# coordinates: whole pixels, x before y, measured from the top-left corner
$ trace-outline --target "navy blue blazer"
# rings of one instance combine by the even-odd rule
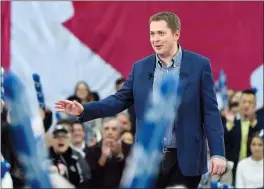
[[[208,141],[211,155],[225,156],[224,141],[224,134],[216,97],[211,67],[209,59],[195,53],[183,49],[182,61],[180,71],[180,79],[178,88],[183,88],[182,101],[178,113],[178,122],[174,123],[176,128],[177,148],[179,165],[182,173],[187,176],[195,176],[203,174],[207,172],[207,152],[206,137]],[[135,140],[139,139],[137,134],[144,126],[143,122],[148,94],[152,91],[153,81],[153,77],[149,77],[150,73],[154,73],[156,58],[153,54],[134,63],[132,70],[123,87],[114,94],[106,98],[96,102],[92,102],[84,105],[84,111],[80,120],[83,122],[102,117],[112,116],[126,109],[133,104],[135,105],[136,121],[136,133]]]

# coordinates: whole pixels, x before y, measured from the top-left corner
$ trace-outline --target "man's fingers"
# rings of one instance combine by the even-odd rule
[[[82,109],[83,107],[81,104],[74,100],[74,104],[79,108]]]
[[[72,104],[74,102],[67,100],[60,100],[56,102],[55,101],[55,105],[63,105],[64,106],[68,104]]]
[[[65,105],[67,103],[62,100],[58,100],[60,101],[55,102],[55,105]]]
[[[212,160],[211,159],[209,169],[209,173],[212,174],[213,166]]]
[[[56,110],[57,108],[60,109],[64,108],[66,106],[60,105],[55,105]]]
[[[222,166],[218,166],[216,174],[219,175],[223,174],[222,173],[222,170],[224,170],[220,167]]]
[[[57,109],[56,108],[57,112],[65,112],[65,109],[63,107],[62,109],[58,108]]]
[[[217,174],[218,168],[218,166],[214,164],[213,166],[212,175],[213,175]]]
[[[72,104],[67,104],[65,109],[66,109],[67,112],[71,112],[72,106]]]

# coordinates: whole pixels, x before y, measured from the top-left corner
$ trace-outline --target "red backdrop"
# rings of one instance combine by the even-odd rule
[[[74,2],[75,16],[64,25],[70,30],[83,42],[100,55],[125,76],[129,74],[133,62],[153,52],[149,43],[149,27],[148,20],[151,15],[160,11],[171,11],[176,13],[180,18],[182,22],[182,30],[180,43],[184,48],[194,51],[210,58],[212,62],[212,65],[215,78],[217,77],[221,68],[227,73],[228,81],[228,86],[238,89],[243,89],[250,86],[249,80],[251,72],[257,67],[263,63],[263,9],[262,2]]]

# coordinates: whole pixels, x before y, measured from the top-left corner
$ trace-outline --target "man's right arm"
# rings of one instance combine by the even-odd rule
[[[122,111],[126,109],[133,104],[134,100],[133,95],[133,86],[134,64],[132,70],[132,71],[121,89],[116,92],[116,94],[112,95],[109,96],[99,101],[93,102],[88,103],[83,105],[84,109],[83,113],[78,117],[79,122],[84,122],[98,118],[104,117],[113,116]]]

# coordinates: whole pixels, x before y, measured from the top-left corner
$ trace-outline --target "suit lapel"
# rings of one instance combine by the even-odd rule
[[[142,81],[142,83],[143,81],[142,86],[145,86],[143,90],[146,91],[143,93],[148,94],[150,92],[152,92],[153,88],[154,74],[156,62],[156,58],[155,55],[152,55],[150,56],[149,57],[145,63],[146,67],[146,69],[144,69],[144,72],[142,76],[143,77]]]
[[[180,98],[184,98],[184,93],[188,83],[188,79],[189,79],[192,66],[192,65],[189,58],[189,52],[183,49],[182,50],[182,59],[181,63],[180,74],[178,86],[177,93]]]

